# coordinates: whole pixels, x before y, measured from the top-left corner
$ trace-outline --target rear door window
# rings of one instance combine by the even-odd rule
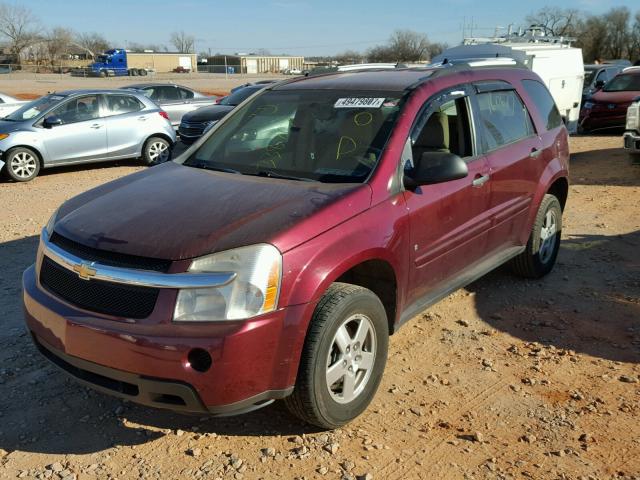
[[[476,94],[478,108],[476,110],[477,120],[481,129],[480,140],[482,147],[485,152],[491,151],[518,141],[533,134],[534,130],[528,111],[515,90],[500,90],[481,93]]]
[[[107,107],[106,114],[111,116],[118,115],[140,111],[144,108],[143,104],[133,96],[127,95],[106,95],[106,101]]]
[[[164,86],[160,87],[161,93],[161,100],[168,102],[176,102],[180,100],[180,95],[177,88],[173,86]]]
[[[531,98],[544,122],[547,130],[550,130],[560,126],[563,124],[562,118],[552,97],[547,88],[542,83],[535,80],[522,80],[523,87]]]
[[[194,92],[184,88],[177,87],[176,89],[178,92],[181,99],[186,100],[194,98]]]

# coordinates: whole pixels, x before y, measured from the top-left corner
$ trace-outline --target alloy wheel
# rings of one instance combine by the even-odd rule
[[[149,159],[154,162],[157,161],[163,162],[169,159],[169,148],[167,144],[163,142],[159,141],[155,141],[149,145],[148,154]]]
[[[33,154],[23,151],[18,151],[11,159],[9,163],[12,171],[17,177],[25,179],[31,177],[36,172],[38,159]]]
[[[351,402],[362,393],[371,377],[375,361],[376,351],[376,343],[375,330],[372,322],[367,316],[360,314],[355,314],[346,319],[337,330],[332,341],[326,364],[326,385],[333,400],[342,404]]]
[[[555,212],[551,210],[548,210],[545,215],[540,234],[541,243],[539,251],[540,261],[544,264],[549,261],[553,254],[557,238],[557,220]]]

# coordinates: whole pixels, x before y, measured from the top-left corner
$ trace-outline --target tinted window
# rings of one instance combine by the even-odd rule
[[[515,142],[520,139],[527,137],[533,133],[533,129],[529,115],[522,101],[514,90],[505,90],[482,93],[477,95],[479,111],[477,116],[482,130],[481,141],[484,151],[494,150],[502,146]]]
[[[181,99],[185,100],[194,98],[194,92],[191,91],[183,88],[178,87],[177,90],[179,93]]]
[[[142,103],[133,96],[123,95],[109,95],[106,97],[107,109],[107,115],[117,115],[139,111],[143,109]]]
[[[247,87],[239,90],[224,98],[219,104],[234,106],[238,105],[255,93],[263,87],[258,88],[254,87]]]
[[[619,74],[608,83],[602,90],[608,92],[627,91],[640,91],[640,74]]]
[[[180,100],[180,96],[177,88],[172,86],[164,86],[160,88],[161,94],[161,100],[166,101],[175,101]]]
[[[89,96],[78,97],[66,102],[50,112],[47,116],[55,116],[62,120],[63,125],[96,119],[99,117],[99,103],[97,95],[87,95]]]
[[[545,86],[540,82],[533,80],[523,80],[523,85],[528,94],[534,102],[536,108],[546,123],[546,129],[550,130],[559,126],[562,125],[562,118],[551,95]]]
[[[143,89],[143,94],[152,100],[156,101],[160,100],[160,89],[158,88],[153,87],[150,87]]]

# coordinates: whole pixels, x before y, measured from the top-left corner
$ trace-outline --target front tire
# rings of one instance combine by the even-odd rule
[[[373,398],[381,380],[387,358],[388,342],[388,326],[386,312],[379,298],[372,291],[359,286],[343,283],[333,283],[317,305],[311,321],[303,349],[294,392],[284,401],[292,414],[306,422],[327,429],[336,428],[354,419],[365,410]]]
[[[558,199],[554,195],[546,194],[543,198],[534,222],[531,233],[524,252],[513,259],[512,264],[515,273],[526,278],[539,278],[549,273],[553,268],[555,264],[560,245],[562,225],[562,210]]]
[[[17,182],[26,182],[35,178],[38,174],[40,170],[40,161],[38,155],[30,149],[23,147],[11,148],[6,154],[5,159],[5,168],[9,178]]]
[[[142,159],[146,165],[151,165],[166,162],[171,158],[171,143],[162,137],[151,137],[144,144],[142,152]]]

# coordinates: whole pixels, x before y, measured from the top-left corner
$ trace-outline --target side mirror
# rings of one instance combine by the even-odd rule
[[[436,184],[464,178],[468,175],[468,168],[466,163],[458,156],[454,154],[445,152],[424,152],[418,162],[411,171],[406,172],[403,180],[404,184],[407,189],[414,189],[422,185]]]
[[[603,80],[597,80],[595,84],[595,88],[599,90],[603,88],[604,87],[606,82]]]
[[[43,122],[43,127],[49,129],[55,126],[57,126],[62,125],[62,121],[59,117],[55,116],[48,116],[50,117],[45,118]]]

